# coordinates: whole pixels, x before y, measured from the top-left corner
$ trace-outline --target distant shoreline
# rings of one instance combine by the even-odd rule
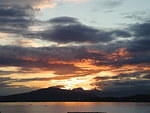
[[[121,102],[126,103],[150,103],[150,101],[0,101],[0,103],[20,103],[21,102],[26,103],[30,103],[34,102],[32,103],[36,102],[34,103],[39,102],[46,102],[44,103],[48,102],[52,103],[53,102],[63,103],[64,102],[74,102],[78,103],[79,102],[84,102],[82,103],[86,102],[93,103],[94,102],[98,103],[105,102],[112,103],[110,102],[117,103]]]

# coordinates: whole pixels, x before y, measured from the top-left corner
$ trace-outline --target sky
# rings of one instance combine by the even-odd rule
[[[150,17],[149,8],[150,0],[0,0],[0,95],[7,95],[26,92],[42,88],[57,87],[64,89],[72,89],[81,87],[85,90],[97,89],[112,95],[116,94],[120,95],[124,94],[128,95],[135,94],[147,94],[150,90]]]

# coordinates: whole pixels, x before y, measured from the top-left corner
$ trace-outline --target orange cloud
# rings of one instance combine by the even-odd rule
[[[107,58],[110,60],[117,61],[121,59],[127,60],[128,59],[132,58],[131,54],[128,52],[126,48],[119,48],[119,49],[109,55],[107,55]]]
[[[41,1],[33,6],[35,8],[41,8],[39,9],[46,8],[53,8],[57,5],[54,1],[50,0],[44,0],[42,1]]]
[[[39,2],[37,2],[34,6],[34,8],[53,8],[57,6],[58,2],[77,2],[78,3],[87,1],[89,0],[39,0]]]
[[[100,82],[112,80],[119,80],[123,78],[117,78],[117,76],[118,76],[123,73],[124,74],[128,74],[133,73],[139,71],[149,71],[150,69],[147,65],[143,64],[125,64],[120,66],[116,66],[117,61],[121,60],[125,60],[131,58],[132,58],[132,54],[125,49],[126,48],[121,48],[117,50],[109,54],[109,53],[92,49],[88,49],[87,51],[89,56],[85,57],[74,58],[65,60],[62,59],[64,58],[58,57],[58,58],[46,56],[38,56],[30,55],[18,57],[18,58],[23,60],[24,61],[28,61],[29,64],[26,65],[30,68],[29,74],[27,69],[27,73],[16,74],[12,74],[10,78],[17,79],[28,79],[28,77],[30,81],[18,82],[20,81],[13,82],[12,85],[21,85],[33,87],[40,87],[38,88],[47,87],[61,85],[62,85],[67,89],[71,89],[79,87],[83,87],[85,89],[91,89],[97,86],[93,85],[96,81],[95,78],[98,77],[108,77],[108,79],[102,80],[100,80]],[[21,68],[17,68],[17,70],[10,68],[10,70],[20,71]],[[128,77],[128,79],[138,79],[135,77]],[[97,60],[98,59],[95,59],[100,57],[104,57],[103,59]],[[105,64],[105,62],[110,62],[108,61],[112,61],[112,63]],[[102,64],[96,64],[100,62],[102,62]],[[8,70],[2,70],[5,71],[10,71]],[[35,73],[30,73],[32,71]],[[116,78],[110,78],[112,77],[116,77]],[[34,78],[38,78],[36,79],[34,81]],[[36,84],[36,82],[38,83],[40,84]],[[31,67],[30,65],[31,62]],[[32,80],[33,77],[33,82]]]

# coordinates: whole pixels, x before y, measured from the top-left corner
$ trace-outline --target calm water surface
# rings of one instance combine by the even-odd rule
[[[115,103],[102,102],[96,103],[98,102],[93,103],[85,102],[42,102],[38,102],[34,103],[0,103],[0,112],[3,113],[64,113],[77,111],[80,112],[99,112],[116,113],[150,113],[150,103]]]

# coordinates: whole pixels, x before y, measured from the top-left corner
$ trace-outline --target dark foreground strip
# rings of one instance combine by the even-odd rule
[[[107,113],[105,112],[66,112],[69,113]]]

